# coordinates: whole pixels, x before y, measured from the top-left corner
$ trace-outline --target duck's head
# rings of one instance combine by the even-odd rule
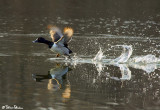
[[[42,37],[39,37],[35,40],[31,42],[35,43],[44,43],[46,40]]]
[[[49,41],[42,37],[40,37],[35,40],[31,42],[36,43],[43,43],[48,45],[50,49],[53,45],[55,43],[50,41]]]

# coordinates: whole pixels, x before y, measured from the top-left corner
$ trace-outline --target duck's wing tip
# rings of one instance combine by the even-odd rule
[[[68,43],[71,39],[73,35],[74,31],[73,28],[69,27],[65,27],[64,30],[65,42],[66,43]]]
[[[74,32],[73,28],[69,27],[65,27],[64,30],[64,34],[68,36],[68,37],[72,37],[72,36]]]

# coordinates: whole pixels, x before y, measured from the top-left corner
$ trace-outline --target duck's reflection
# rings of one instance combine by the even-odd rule
[[[65,81],[65,89],[63,93],[62,92],[62,97],[66,98],[70,98],[71,89],[70,84],[67,78],[67,72],[73,70],[67,66],[62,65],[58,64],[55,64],[57,65],[53,68],[49,70],[47,75],[44,75],[32,74],[32,78],[37,82],[42,82],[44,80],[48,79],[48,84],[47,86],[48,90],[53,91],[55,91],[61,88],[62,88],[63,81]]]
[[[71,87],[69,83],[65,85],[65,89],[63,93],[62,92],[62,97],[65,99],[69,99],[71,95]],[[64,101],[65,101],[65,100],[64,99]]]

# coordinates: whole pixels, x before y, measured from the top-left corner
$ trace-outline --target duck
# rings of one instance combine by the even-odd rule
[[[42,43],[48,45],[48,48],[51,48],[49,49],[57,54],[56,57],[59,57],[61,55],[68,56],[70,59],[70,54],[73,53],[71,49],[68,48],[68,44],[71,40],[73,35],[73,29],[70,27],[65,27],[63,31],[63,35],[61,31],[58,27],[54,26],[49,27],[50,30],[49,33],[52,40],[53,41],[46,40],[46,39],[42,37],[38,37],[37,39],[32,42],[35,43]]]

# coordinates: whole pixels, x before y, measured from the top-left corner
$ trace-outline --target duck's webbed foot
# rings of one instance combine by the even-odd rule
[[[60,55],[61,54],[57,54],[56,57],[59,57]]]

